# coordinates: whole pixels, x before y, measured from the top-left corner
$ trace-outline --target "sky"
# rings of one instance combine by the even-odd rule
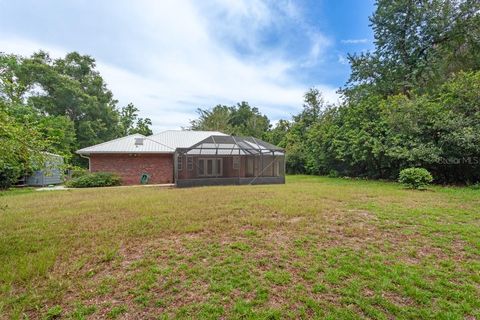
[[[62,57],[68,52],[75,51],[95,57],[98,69],[121,107],[131,102],[140,109],[140,116],[152,118],[154,132],[185,127],[196,117],[197,108],[210,108],[218,104],[232,105],[243,100],[257,107],[274,122],[280,119],[289,119],[301,110],[304,93],[313,86],[321,91],[326,101],[334,103],[340,99],[337,91],[348,79],[350,69],[346,58],[347,54],[373,49],[373,36],[368,19],[374,9],[374,0],[138,0],[134,1],[120,0],[42,0],[0,0],[0,52],[28,55],[39,50],[46,50],[54,58]]]

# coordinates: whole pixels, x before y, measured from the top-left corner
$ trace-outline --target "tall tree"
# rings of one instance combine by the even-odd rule
[[[51,59],[48,53],[40,51],[29,57],[24,57],[0,53],[0,98],[8,112],[9,116],[20,124],[26,122],[35,128],[47,143],[43,151],[48,151],[61,154],[67,159],[73,158],[75,164],[82,164],[81,159],[73,153],[75,149],[106,141],[124,135],[138,132],[147,135],[151,134],[151,120],[147,118],[139,118],[137,108],[131,104],[121,110],[117,109],[117,102],[96,68],[95,61],[92,57],[74,52],[67,54],[65,58]]]
[[[480,65],[479,41],[480,33],[480,2],[473,0],[376,0],[376,11],[370,19],[374,33],[375,41],[375,51],[355,55],[349,55],[352,71],[350,79],[343,92],[351,98],[367,89],[383,96],[400,93],[409,95],[412,90],[430,90],[448,79],[451,73],[461,70],[477,69]]]
[[[291,126],[290,122],[286,120],[280,119],[274,126],[272,129],[267,132],[264,138],[269,142],[280,147],[285,147],[286,143],[286,137],[289,131]]]
[[[292,172],[305,173],[310,172],[307,165],[309,154],[310,146],[307,138],[309,130],[321,119],[323,113],[328,107],[324,100],[320,91],[315,88],[311,88],[305,93],[304,98],[303,110],[297,115],[293,117],[293,120],[289,127],[289,130],[284,139],[284,143],[287,153],[287,171]]]
[[[7,104],[4,98],[0,98],[0,189],[7,188],[18,180],[18,178],[25,174],[32,169],[35,163],[41,163],[43,160],[42,152],[48,147],[48,141],[44,140],[42,135],[37,129],[34,122],[32,124],[26,116],[22,121],[17,121],[17,117],[11,114],[11,105]]]
[[[132,103],[130,103],[121,109],[120,114],[120,125],[121,135],[126,136],[124,135],[129,135],[139,133],[147,136],[152,134],[152,130],[149,127],[153,124],[149,118],[139,118],[138,115],[139,109],[135,107]]]
[[[190,130],[207,130],[218,131],[226,133],[234,133],[230,123],[231,112],[231,108],[225,105],[217,105],[211,109],[204,109],[198,108],[197,110],[198,118],[190,121]]]
[[[29,73],[30,85],[40,87],[42,92],[28,97],[28,103],[45,114],[66,116],[74,122],[78,146],[83,147],[113,139],[119,135],[118,125],[119,115],[116,105],[117,101],[113,99],[113,95],[107,88],[99,72],[95,70],[95,60],[88,56],[83,56],[75,52],[70,53],[63,59],[52,60],[46,52],[40,52],[25,60],[24,64]]]
[[[103,142],[127,134],[136,133],[151,134],[151,120],[147,118],[139,118],[137,108],[131,104],[121,110],[117,109],[117,103],[100,74],[96,69],[95,61],[92,57],[74,52],[67,54],[65,58],[51,59],[48,53],[40,51],[27,58],[13,55],[0,54],[0,96],[7,104],[18,107],[11,109],[18,113],[28,113],[31,117],[35,117],[40,126],[39,130],[47,137],[52,140],[51,148],[55,148],[57,152],[65,156],[72,154],[75,149]]]
[[[258,108],[252,107],[246,102],[242,102],[230,107],[223,105],[218,105],[211,109],[198,109],[199,118],[191,121],[190,130],[215,130],[230,134],[242,136],[253,136],[262,139],[270,127],[270,122],[267,116],[260,113]]]

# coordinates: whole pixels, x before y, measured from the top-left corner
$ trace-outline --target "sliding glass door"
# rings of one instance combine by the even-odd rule
[[[199,176],[215,177],[222,176],[223,174],[223,159],[221,158],[202,158],[198,160],[198,172]]]

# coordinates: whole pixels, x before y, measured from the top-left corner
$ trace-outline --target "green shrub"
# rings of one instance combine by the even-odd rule
[[[6,165],[3,165],[0,169],[0,189],[7,189],[17,182],[19,178],[21,175],[21,169],[18,167],[14,167]]]
[[[67,187],[79,188],[94,187],[98,187],[117,186],[121,184],[121,179],[116,174],[110,173],[99,172],[97,173],[91,173],[72,179],[66,183]]]
[[[477,183],[469,186],[470,188],[471,189],[476,190],[480,190],[480,182]]]
[[[332,178],[336,178],[340,176],[339,175],[338,171],[334,170],[330,170],[328,174],[328,177]]]
[[[89,171],[85,169],[81,168],[76,168],[71,171],[71,177],[74,178],[78,178],[89,174]]]
[[[398,181],[406,186],[406,187],[414,189],[422,189],[429,185],[433,180],[433,178],[429,171],[423,168],[406,168],[408,169],[403,169],[400,173]]]

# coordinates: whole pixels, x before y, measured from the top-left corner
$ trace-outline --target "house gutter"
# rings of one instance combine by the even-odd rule
[[[91,172],[90,169],[91,168],[90,165],[90,157],[88,157],[82,154],[78,154],[80,155],[80,157],[87,159],[88,159],[89,172]]]

